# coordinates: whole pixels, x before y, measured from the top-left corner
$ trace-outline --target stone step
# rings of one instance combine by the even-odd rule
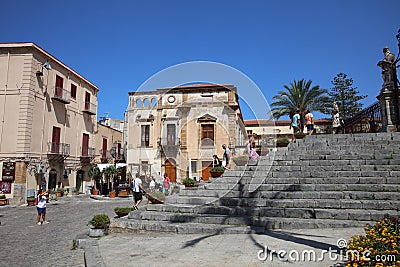
[[[203,222],[205,217],[210,217],[208,223],[235,224],[239,224],[260,226],[264,225],[251,224],[259,217],[303,218],[304,219],[330,219],[353,220],[357,220],[376,221],[380,220],[386,216],[397,217],[400,215],[400,211],[390,210],[346,209],[347,210],[333,208],[329,209],[313,208],[277,208],[255,207],[242,207],[220,206],[205,206],[197,207],[179,206],[157,205],[157,207],[148,207],[147,211],[139,212],[132,212],[128,218],[135,219],[158,220],[164,221],[167,220],[171,221],[198,222]],[[202,219],[196,219],[200,213]],[[238,217],[242,217],[245,219],[242,222]],[[230,218],[234,218],[230,222]]]
[[[370,199],[373,197],[378,197],[379,193],[367,195],[362,193],[357,194],[357,192],[348,193],[347,195],[340,192],[317,192],[314,194],[307,194],[313,198],[305,198],[304,195],[298,194],[304,198],[284,198],[280,197],[283,192],[276,192],[275,196],[266,198],[261,197],[223,197],[189,196],[182,196],[170,198],[166,198],[165,203],[171,205],[177,204],[194,205],[200,206],[205,205],[239,206],[244,207],[257,207],[302,208],[331,208],[354,209],[364,209],[387,210],[391,209],[396,210],[400,210],[400,201],[397,193],[394,193],[395,199],[387,199],[392,193],[382,194],[382,199]],[[364,199],[363,196],[372,197]]]
[[[183,191],[179,194],[180,196],[195,197],[211,197],[215,198],[224,197],[258,198],[277,199],[308,199],[312,198],[321,199],[365,199],[388,200],[400,200],[400,185],[396,185],[398,191],[390,192],[384,190],[378,191],[325,191],[318,190],[316,191],[263,191],[259,190],[248,192],[250,191],[234,191],[212,190],[197,190],[197,192],[191,191]]]
[[[197,222],[173,222],[166,220],[156,220],[134,219],[120,218],[111,220],[110,229],[113,232],[121,231],[122,229],[130,231],[145,231],[168,232],[187,234],[202,233],[227,234],[250,233],[264,233],[269,230],[278,229],[305,229],[328,228],[359,227],[364,227],[368,223],[372,222],[368,220],[352,220],[330,219],[308,219],[298,218],[294,221],[293,218],[265,217],[252,219],[252,218],[243,219],[243,217],[220,216],[210,217],[207,216]],[[212,221],[221,221],[233,223],[249,222],[253,222],[254,225],[233,224],[233,225],[217,223],[212,223]],[[184,214],[179,219],[184,220]]]

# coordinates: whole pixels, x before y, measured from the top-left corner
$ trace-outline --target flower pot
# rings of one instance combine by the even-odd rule
[[[154,204],[161,204],[164,202],[161,200],[153,197],[149,194],[148,193],[147,197],[150,202]]]
[[[237,160],[233,159],[234,163],[238,166],[245,166],[247,164],[248,160],[244,160],[238,159],[240,160],[236,159]]]
[[[8,199],[0,199],[0,206],[7,205],[8,203]]]
[[[220,177],[224,172],[225,171],[218,171],[216,172],[210,172],[211,176],[214,178]]]
[[[92,189],[91,191],[92,195],[99,195],[99,190],[97,189]]]
[[[56,192],[57,196],[58,197],[62,197],[63,196],[63,192],[62,191],[58,191]]]
[[[27,200],[28,207],[29,206],[35,206],[35,200],[34,199],[32,200]]]
[[[115,198],[117,194],[116,195],[116,191],[112,191],[109,193],[109,197],[111,198]]]
[[[287,147],[289,143],[290,142],[277,142],[276,145],[276,147]]]
[[[129,195],[128,191],[124,190],[123,191],[119,191],[118,196],[119,197],[128,197]]]
[[[121,217],[125,216],[129,214],[129,212],[114,212],[116,213],[118,217]]]

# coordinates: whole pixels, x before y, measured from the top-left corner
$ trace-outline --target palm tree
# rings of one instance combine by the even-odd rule
[[[271,105],[272,109],[271,112],[274,118],[278,119],[282,116],[286,115],[290,115],[293,110],[299,109],[301,114],[304,114],[307,109],[314,111],[318,111],[326,114],[328,113],[328,109],[332,104],[331,99],[327,96],[328,90],[320,88],[319,85],[311,86],[312,80],[306,81],[302,78],[301,80],[292,82],[290,86],[284,85],[285,91],[279,91],[277,95],[273,96],[274,101]]]

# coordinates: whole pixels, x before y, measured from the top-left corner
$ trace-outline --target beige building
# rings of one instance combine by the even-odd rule
[[[26,196],[32,194],[34,190],[42,186],[51,189],[62,187],[76,188],[80,191],[84,191],[86,183],[91,183],[87,175],[87,171],[95,155],[95,134],[97,126],[97,99],[98,87],[34,43],[1,43],[0,48],[0,162],[2,168],[1,185],[11,203],[25,203]]]
[[[158,89],[154,91],[140,92],[129,92],[129,106],[127,112],[127,158],[128,170],[133,176],[137,173],[146,177],[153,175],[158,182],[162,182],[162,176],[165,172],[173,181],[180,182],[187,177],[199,179],[201,177],[206,181],[210,176],[209,171],[214,154],[222,158],[223,153],[222,144],[227,144],[233,154],[238,153],[239,148],[243,150],[245,142],[245,130],[238,100],[237,89],[232,85],[197,84],[193,85]]]

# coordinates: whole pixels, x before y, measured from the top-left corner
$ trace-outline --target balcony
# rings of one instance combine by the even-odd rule
[[[81,158],[94,158],[95,156],[95,148],[91,147],[82,147],[81,150],[82,151]]]
[[[61,87],[56,86],[55,88],[54,86],[54,93],[52,97],[51,97],[52,99],[62,103],[65,104],[69,104],[71,101],[71,94],[70,92],[66,90]]]
[[[53,142],[49,142],[48,145],[48,154],[53,154],[65,156],[69,156],[70,154],[70,144],[58,143]]]
[[[110,150],[106,150],[100,149],[99,152],[101,157],[101,161],[102,163],[106,163],[110,161],[113,158],[110,152]]]
[[[171,139],[169,138],[160,138],[158,142],[158,146],[159,146],[162,153],[167,157],[173,157],[177,156],[177,154],[180,148],[180,139],[178,138]]]
[[[84,107],[82,111],[85,113],[89,114],[90,115],[95,115],[97,112],[97,105],[94,104],[89,102],[84,102]]]

